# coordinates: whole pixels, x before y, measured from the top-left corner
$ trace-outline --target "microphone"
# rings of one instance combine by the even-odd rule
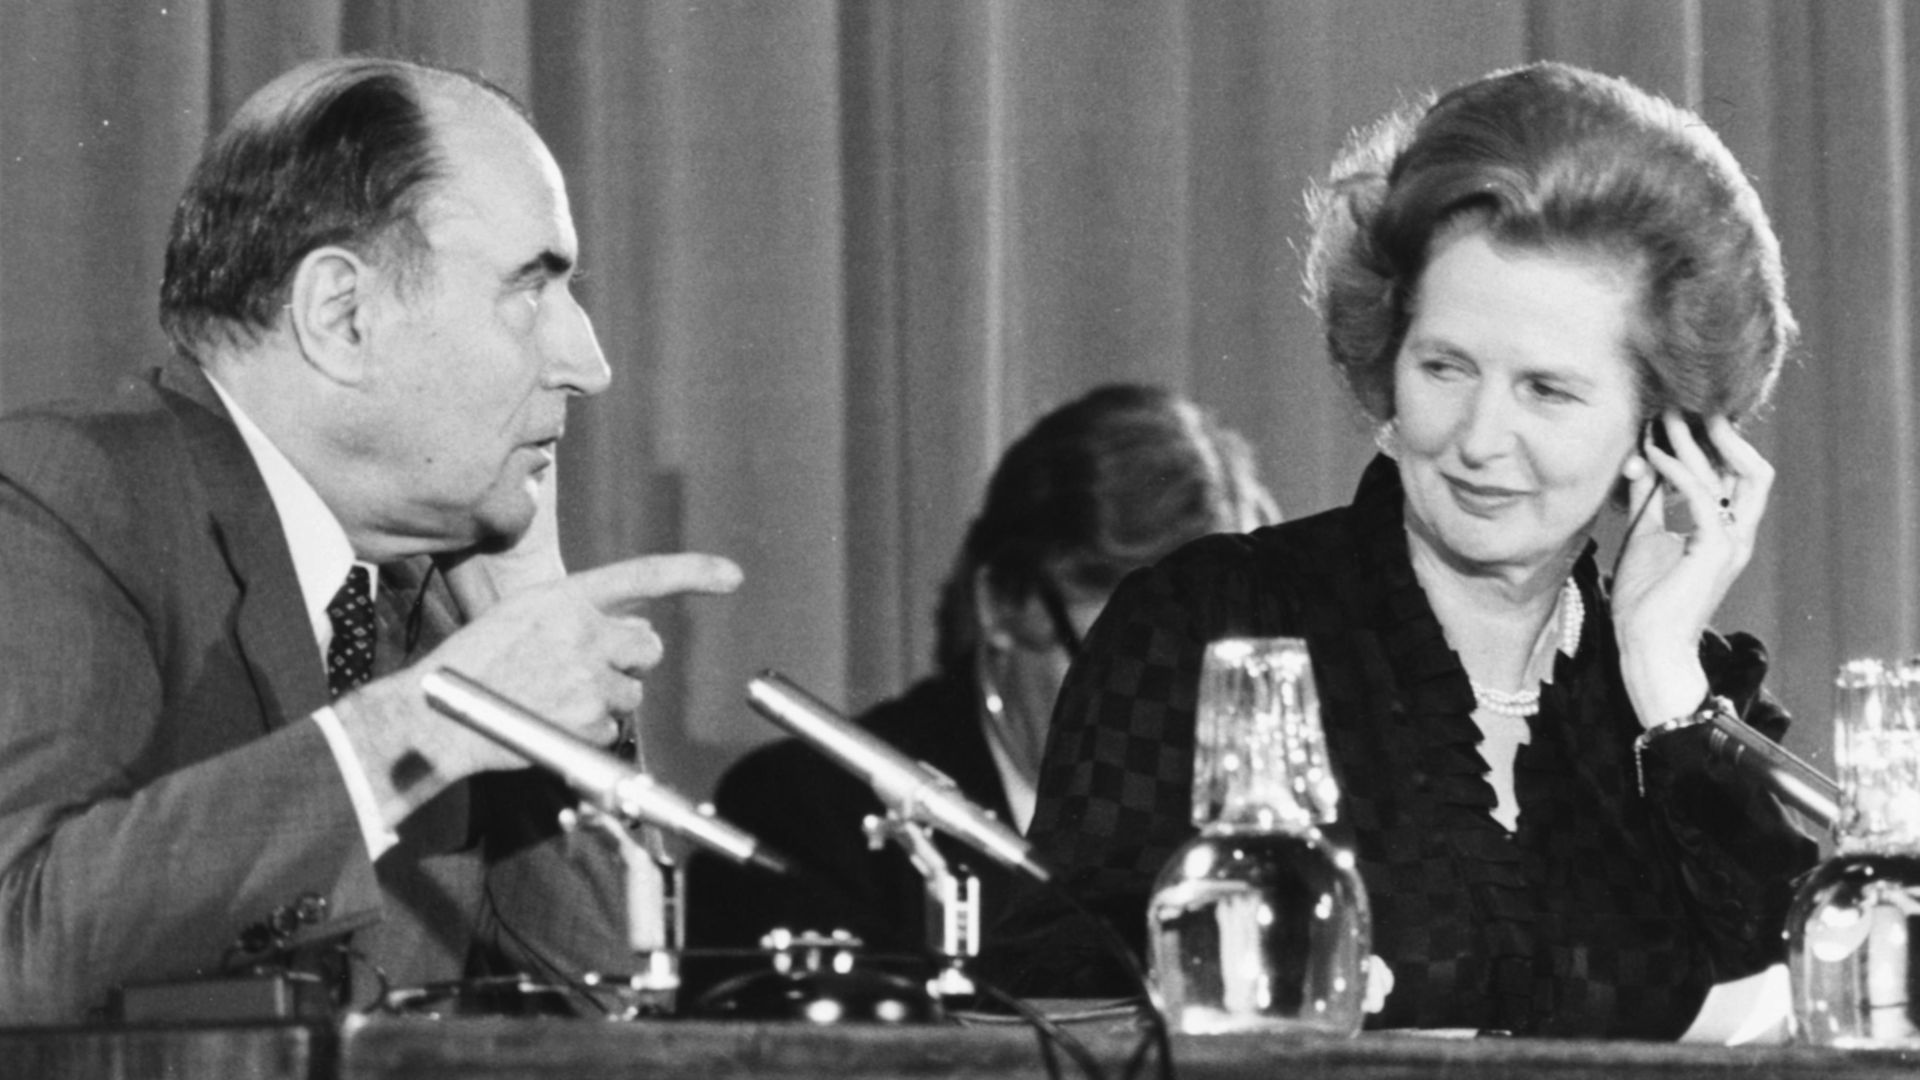
[[[1019,834],[960,793],[955,782],[845,719],[777,672],[767,671],[748,682],[747,699],[757,711],[865,780],[889,809],[909,820],[925,823],[946,833],[1000,863],[1046,883],[1051,874],[1033,858],[1030,846]]]
[[[753,864],[778,873],[789,873],[787,861],[763,848],[755,837],[715,816],[710,805],[697,805],[614,755],[596,747],[464,675],[444,667],[425,674],[421,682],[428,702],[437,710],[558,775],[590,805],[623,821],[650,824],[681,836],[741,864]]]
[[[1840,789],[1836,782],[1809,763],[1774,742],[1726,709],[1714,709],[1710,715],[1709,749],[1764,782],[1772,793],[1826,830],[1833,830],[1840,818]]]

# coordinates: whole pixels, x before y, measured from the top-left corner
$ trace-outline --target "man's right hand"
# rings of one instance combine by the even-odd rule
[[[649,601],[686,593],[725,594],[741,582],[739,566],[720,556],[685,553],[638,557],[589,570],[507,596],[412,667],[369,684],[335,701],[334,711],[366,771],[387,823],[395,828],[411,812],[448,785],[477,772],[525,767],[525,759],[430,708],[419,683],[425,673],[442,666],[466,675],[589,742],[606,746],[620,734],[620,719],[640,708],[643,676],[661,660],[663,644],[641,613]]]

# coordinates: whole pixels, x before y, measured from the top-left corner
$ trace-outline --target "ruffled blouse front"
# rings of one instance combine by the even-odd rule
[[[1137,943],[1144,939],[1145,902],[1156,872],[1188,836],[1194,711],[1200,656],[1209,641],[1232,634],[1305,636],[1312,654],[1330,753],[1342,786],[1341,819],[1331,831],[1355,852],[1372,906],[1375,951],[1395,972],[1396,988],[1370,1026],[1496,1029],[1526,1034],[1675,1036],[1687,1026],[1711,982],[1744,974],[1777,959],[1790,878],[1816,856],[1769,799],[1716,767],[1690,732],[1667,737],[1649,755],[1647,797],[1634,781],[1632,743],[1642,728],[1626,700],[1603,590],[1590,551],[1574,569],[1587,614],[1577,655],[1560,655],[1513,769],[1519,817],[1513,834],[1498,824],[1469,681],[1415,577],[1407,554],[1397,470],[1384,458],[1369,468],[1353,506],[1254,533],[1203,539],[1123,584],[1095,629],[1060,698],[1030,837],[1075,890]],[[1021,897],[991,944],[986,969],[1027,994],[1113,992],[1091,946],[1038,891]],[[1716,690],[1736,697],[1750,722],[1777,737],[1786,718],[1757,692],[1765,654],[1750,638],[1728,644],[1710,634],[1701,651]]]

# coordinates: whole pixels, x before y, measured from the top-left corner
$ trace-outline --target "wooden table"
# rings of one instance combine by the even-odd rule
[[[208,1077],[271,1080],[428,1080],[457,1077],[502,1080],[718,1077],[843,1080],[938,1078],[942,1080],[1038,1080],[1046,1076],[1032,1031],[1010,1026],[843,1027],[674,1020],[615,1023],[565,1020],[356,1018],[340,1024],[150,1029],[53,1029],[0,1031],[0,1079],[125,1080]],[[1712,1047],[1636,1042],[1562,1041],[1371,1034],[1352,1040],[1242,1036],[1174,1037],[1177,1075],[1185,1080],[1285,1077],[1289,1080],[1393,1080],[1418,1077],[1583,1080],[1606,1078],[1738,1078],[1742,1080],[1861,1080],[1920,1076],[1920,1051],[1840,1051],[1803,1047]],[[1130,1030],[1106,1022],[1073,1029],[1115,1080],[1138,1039]],[[1061,1058],[1062,1076],[1082,1075],[1070,1059]]]

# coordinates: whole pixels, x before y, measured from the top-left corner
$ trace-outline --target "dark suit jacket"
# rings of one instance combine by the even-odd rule
[[[882,814],[882,805],[866,783],[798,740],[786,739],[750,752],[727,771],[715,793],[716,812],[799,864],[802,876],[784,882],[757,868],[744,868],[700,852],[689,860],[687,944],[695,951],[751,949],[775,926],[800,931],[849,930],[877,954],[918,954],[927,943],[923,879],[895,844],[870,851],[861,825],[865,816]],[[856,722],[909,756],[930,764],[953,779],[965,796],[1011,821],[1006,794],[980,725],[977,693],[968,677],[942,674],[918,683],[901,697],[881,703],[860,716]],[[964,865],[980,879],[983,925],[991,925],[1009,892],[1008,870],[942,836],[936,841],[951,865]],[[765,962],[692,955],[685,966],[689,1000],[723,977],[766,968]]]
[[[618,868],[596,851],[569,860],[552,834],[559,786],[529,771],[485,776],[456,785],[404,823],[399,845],[371,863],[333,756],[309,714],[328,702],[324,671],[277,515],[244,443],[199,369],[177,360],[100,405],[44,408],[0,419],[0,1023],[80,1020],[118,984],[180,978],[219,968],[244,930],[305,895],[325,898],[327,918],[301,929],[295,941],[352,935],[354,948],[400,986],[539,962],[512,946],[518,936],[567,968],[625,969],[624,916]],[[450,599],[438,584],[420,597],[425,562],[383,569],[378,674],[393,670],[444,637],[455,623]]]

